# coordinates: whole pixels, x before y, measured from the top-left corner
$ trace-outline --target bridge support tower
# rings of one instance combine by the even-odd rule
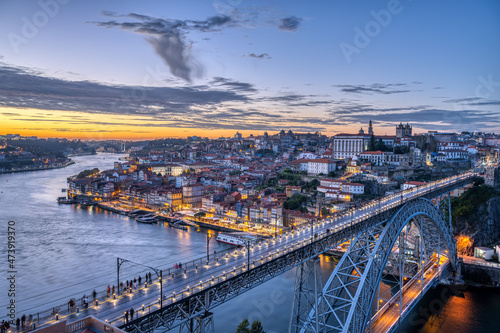
[[[213,313],[209,312],[204,313],[204,314],[191,319],[181,325],[179,332],[182,333],[215,333],[214,324]]]
[[[297,267],[296,278],[292,311],[289,328],[289,333],[308,332],[319,332],[323,318],[321,304],[322,287],[321,274],[320,257],[315,257],[303,263]],[[307,320],[311,309],[319,309],[315,313],[314,321]]]

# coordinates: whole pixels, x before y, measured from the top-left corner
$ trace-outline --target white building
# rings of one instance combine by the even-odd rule
[[[342,192],[354,194],[363,194],[364,192],[364,185],[359,183],[342,183],[342,187],[341,188]]]
[[[345,159],[352,158],[368,149],[368,145],[370,140],[370,136],[362,134],[339,134],[333,137],[333,157],[336,159]]]
[[[494,250],[490,248],[484,247],[475,247],[474,250],[474,257],[479,258],[481,258],[487,260],[491,260],[493,256],[494,252]]]
[[[405,190],[419,186],[422,186],[426,184],[425,182],[410,181],[401,185],[401,189],[404,190]]]
[[[330,188],[341,189],[342,181],[342,180],[330,178],[322,178],[324,179],[320,179],[320,186],[328,187]]]
[[[379,166],[384,164],[387,162],[386,153],[381,151],[366,151],[364,152],[359,154],[359,159],[364,161],[368,161],[375,164],[375,165],[379,165]]]
[[[308,151],[306,152],[301,153],[298,155],[298,159],[317,159],[319,156],[314,153]]]
[[[323,174],[327,175],[330,171],[335,171],[336,167],[336,163],[328,159],[324,158],[320,159],[308,160],[307,166],[307,170],[308,174],[313,175]]]

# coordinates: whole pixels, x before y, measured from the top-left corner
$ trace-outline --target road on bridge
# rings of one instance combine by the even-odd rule
[[[382,333],[389,332],[397,324],[399,319],[414,305],[414,302],[417,302],[423,291],[425,293],[426,289],[432,284],[435,279],[439,277],[439,272],[443,270],[449,263],[449,260],[445,257],[441,257],[440,261],[440,265],[432,265],[424,274],[423,285],[420,276],[421,271],[410,281],[405,285],[402,296],[402,303],[401,312],[400,314],[399,292],[388,302],[388,306],[378,317],[372,324],[370,333]]]

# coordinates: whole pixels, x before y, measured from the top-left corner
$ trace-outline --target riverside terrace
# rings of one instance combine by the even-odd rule
[[[142,285],[130,292],[117,296],[106,297],[106,291],[99,293],[95,302],[90,298],[91,303],[88,309],[82,309],[81,305],[74,311],[68,311],[67,305],[49,310],[34,318],[32,325],[36,323],[37,328],[55,323],[61,320],[76,321],[86,316],[91,315],[127,331],[142,332],[161,327],[165,331],[185,323],[208,312],[216,306],[320,254],[342,242],[348,240],[361,231],[391,215],[393,211],[415,198],[434,198],[447,193],[470,182],[476,174],[469,172],[451,177],[406,190],[396,194],[368,202],[354,209],[336,213],[332,218],[284,234],[272,240],[267,240],[254,244],[248,244],[244,249],[234,249],[211,255],[209,262],[205,257],[183,264],[182,270],[170,268],[159,271],[163,279],[155,278],[148,286]],[[124,312],[134,308],[134,319],[125,320]],[[163,300],[159,295],[163,288]]]

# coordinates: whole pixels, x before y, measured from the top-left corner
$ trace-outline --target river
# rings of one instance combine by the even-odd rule
[[[105,211],[95,207],[82,208],[76,205],[57,204],[56,198],[63,195],[61,189],[66,187],[66,178],[83,170],[96,167],[101,170],[113,168],[113,162],[123,155],[109,154],[100,154],[93,156],[74,157],[76,164],[60,169],[18,173],[0,175],[0,213],[2,224],[0,250],[2,254],[7,254],[7,221],[15,221],[16,245],[15,267],[16,273],[16,305],[17,315],[34,313],[67,302],[69,298],[89,294],[93,289],[102,290],[109,284],[116,284],[116,258],[120,257],[137,263],[162,269],[171,267],[175,264],[206,255],[206,229],[190,228],[187,232],[159,225],[137,224],[133,219]],[[292,270],[216,308],[214,312],[216,332],[234,332],[239,322],[245,318],[262,321],[267,333],[287,331],[291,308],[295,274]],[[427,317],[419,317],[403,326],[405,332],[419,332],[423,327],[425,332],[438,332],[430,322],[435,323],[437,319],[442,327],[446,327],[455,332],[476,332],[477,323],[494,316],[494,309],[500,308],[499,297],[493,298],[492,294],[465,290],[466,305],[462,297],[454,296],[443,301],[443,311]],[[7,274],[8,268],[7,256],[3,255],[1,264],[0,289],[1,319],[6,319],[6,307],[9,301]],[[144,274],[148,269],[136,264],[124,264],[121,269],[121,277],[125,280]],[[334,267],[333,259],[322,257],[322,278],[325,283]],[[456,328],[456,316],[449,313],[460,313],[463,306],[475,310],[467,312],[467,317],[462,319],[463,324]],[[229,246],[212,241],[210,250],[222,250]],[[479,331],[494,331],[495,326],[487,326]],[[433,302],[432,296],[427,302]]]

